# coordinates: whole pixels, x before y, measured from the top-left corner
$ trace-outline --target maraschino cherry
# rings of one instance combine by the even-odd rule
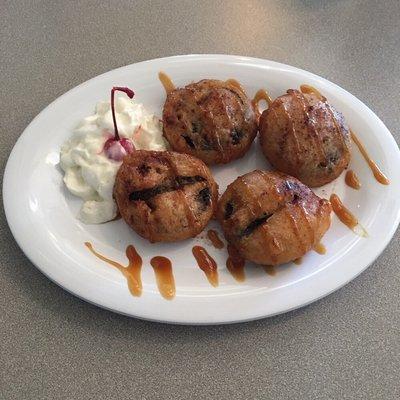
[[[108,158],[117,161],[122,161],[123,157],[131,153],[135,150],[135,146],[131,140],[127,138],[120,138],[118,131],[116,120],[115,112],[114,99],[114,91],[121,91],[125,93],[128,97],[132,99],[135,93],[130,89],[126,87],[113,87],[111,91],[111,106],[114,128],[114,137],[109,139],[105,142],[103,150]]]

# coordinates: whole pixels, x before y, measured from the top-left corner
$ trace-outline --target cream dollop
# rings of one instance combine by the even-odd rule
[[[73,132],[72,137],[62,145],[60,155],[60,165],[64,172],[64,182],[69,191],[76,196],[82,198],[84,202],[77,216],[83,222],[89,224],[98,224],[113,220],[117,215],[117,207],[112,196],[115,177],[121,163],[110,159],[105,155],[103,150],[105,141],[114,136],[112,116],[110,102],[98,102],[94,114],[83,119]],[[136,149],[140,149],[161,151],[167,149],[167,143],[162,135],[162,126],[160,120],[153,114],[148,113],[142,104],[123,97],[117,97],[115,103],[116,118],[120,137],[130,138]]]

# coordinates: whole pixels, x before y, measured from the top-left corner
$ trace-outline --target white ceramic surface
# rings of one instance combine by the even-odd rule
[[[45,275],[70,292],[90,302],[111,310],[132,316],[159,321],[192,324],[211,324],[243,321],[270,316],[305,305],[330,293],[347,283],[365,269],[383,250],[396,230],[400,216],[400,155],[398,147],[387,128],[371,110],[355,97],[336,85],[318,76],[296,68],[266,60],[226,55],[188,55],[152,60],[127,66],[109,72],[83,83],[57,99],[38,115],[26,129],[17,142],[7,163],[3,187],[4,203],[7,219],[15,239],[28,257]],[[273,97],[283,94],[285,90],[305,83],[315,86],[344,114],[349,124],[362,140],[372,156],[391,180],[391,185],[385,186],[378,184],[354,145],[350,167],[356,171],[363,185],[361,190],[355,191],[345,185],[343,175],[334,182],[315,191],[321,196],[328,198],[333,191],[339,195],[349,209],[353,211],[369,234],[368,239],[357,236],[333,216],[332,226],[323,239],[328,254],[322,256],[312,252],[305,256],[300,266],[290,264],[278,267],[276,276],[269,276],[259,267],[247,264],[245,283],[237,283],[225,268],[226,250],[215,250],[207,240],[204,232],[197,238],[174,244],[149,244],[134,233],[121,220],[101,225],[84,225],[75,218],[81,202],[65,190],[58,165],[60,147],[82,117],[91,114],[97,101],[108,98],[112,85],[129,86],[135,90],[137,100],[144,103],[147,109],[160,115],[165,95],[157,76],[160,70],[167,72],[178,86],[204,78],[237,78],[252,97],[260,87],[267,88]],[[126,280],[121,273],[93,256],[83,244],[90,241],[98,252],[126,264],[125,247],[133,243],[143,259],[142,277],[144,294],[139,298],[133,297],[128,290]],[[222,193],[226,186],[238,176],[256,168],[269,168],[260,151],[257,140],[245,157],[225,166],[212,168]],[[171,258],[176,284],[176,298],[169,302],[160,296],[149,260],[157,254]],[[191,252],[193,244],[204,245],[218,263],[220,283],[218,288],[212,287],[196,264]],[[209,226],[218,229],[214,221]]]

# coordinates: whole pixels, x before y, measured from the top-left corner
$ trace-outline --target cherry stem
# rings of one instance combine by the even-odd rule
[[[116,119],[115,115],[114,98],[114,92],[116,91],[120,91],[125,93],[128,97],[132,99],[134,95],[133,91],[127,87],[113,87],[111,91],[111,107],[113,120],[114,128],[114,137],[116,141],[120,141],[120,137],[118,131]]]

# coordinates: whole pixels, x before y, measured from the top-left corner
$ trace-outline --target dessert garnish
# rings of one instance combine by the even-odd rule
[[[111,91],[111,106],[114,128],[114,137],[109,138],[105,143],[103,149],[107,157],[115,161],[122,161],[123,157],[131,153],[135,150],[135,146],[131,140],[127,138],[120,138],[119,134],[115,115],[115,111],[114,96],[115,91],[120,91],[126,93],[127,96],[132,99],[134,95],[133,91],[127,87],[113,87]]]

